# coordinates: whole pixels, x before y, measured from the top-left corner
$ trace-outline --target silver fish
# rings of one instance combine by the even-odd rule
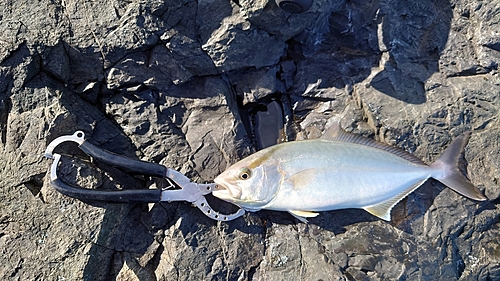
[[[237,205],[248,211],[257,211],[263,209],[289,212],[303,222],[307,222],[306,217],[316,217],[317,212],[349,208],[361,208],[382,219],[389,221],[391,217],[391,209],[401,200],[420,186],[430,178],[434,178],[455,191],[469,198],[480,201],[488,199],[458,170],[458,163],[462,152],[468,142],[470,133],[465,133],[457,137],[434,163],[428,165],[416,157],[400,149],[360,136],[345,132],[336,121],[320,139],[297,141],[278,144],[255,153],[231,166],[214,180],[217,186],[214,196]]]

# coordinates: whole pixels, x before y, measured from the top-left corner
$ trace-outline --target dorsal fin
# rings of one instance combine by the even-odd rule
[[[389,152],[415,164],[426,165],[422,160],[400,148],[392,146],[376,141],[372,139],[346,132],[341,127],[339,122],[335,121],[325,132],[321,138],[322,139],[359,144],[368,146],[383,150]]]

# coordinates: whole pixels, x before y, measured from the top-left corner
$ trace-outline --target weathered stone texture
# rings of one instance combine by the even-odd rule
[[[278,8],[273,1],[254,0],[84,1],[1,1],[0,23],[0,276],[0,280],[500,280],[500,184],[500,109],[498,64],[500,60],[500,1],[429,0],[316,0],[308,13],[291,15]],[[391,222],[382,221],[359,209],[324,212],[305,226],[286,213],[266,211],[250,213],[232,222],[216,223],[186,202],[139,205],[89,204],[61,195],[49,186],[49,161],[42,156],[47,145],[56,137],[82,130],[90,142],[117,154],[162,164],[178,170],[198,182],[209,182],[233,163],[271,141],[319,137],[334,116],[346,111],[343,128],[403,148],[431,164],[457,134],[473,131],[463,159],[470,180],[483,191],[490,201],[473,202],[431,180],[394,207]],[[58,174],[67,181],[97,189],[162,187],[167,184],[93,163],[73,144],[63,144],[56,151],[64,155]],[[216,209],[231,212],[233,206],[209,197]],[[265,140],[268,129],[278,130]]]

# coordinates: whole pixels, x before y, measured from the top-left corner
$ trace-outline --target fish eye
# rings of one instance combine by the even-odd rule
[[[252,173],[251,174],[251,170],[247,168],[243,168],[240,170],[239,177],[242,180],[246,180],[250,178]]]

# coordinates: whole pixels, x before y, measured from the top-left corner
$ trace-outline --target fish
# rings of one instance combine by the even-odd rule
[[[307,223],[307,218],[315,217],[322,211],[356,208],[365,210],[375,216],[387,221],[391,221],[391,210],[396,204],[431,178],[437,180],[461,195],[477,201],[487,200],[483,193],[468,180],[457,167],[470,137],[470,132],[463,133],[454,139],[434,163],[428,165],[417,157],[399,148],[382,143],[369,138],[343,131],[337,119],[325,132],[321,138],[287,142],[274,145],[259,151],[235,163],[214,179],[216,186],[212,194],[218,198],[236,205],[247,211],[254,212],[261,210],[287,211],[301,221]]]

